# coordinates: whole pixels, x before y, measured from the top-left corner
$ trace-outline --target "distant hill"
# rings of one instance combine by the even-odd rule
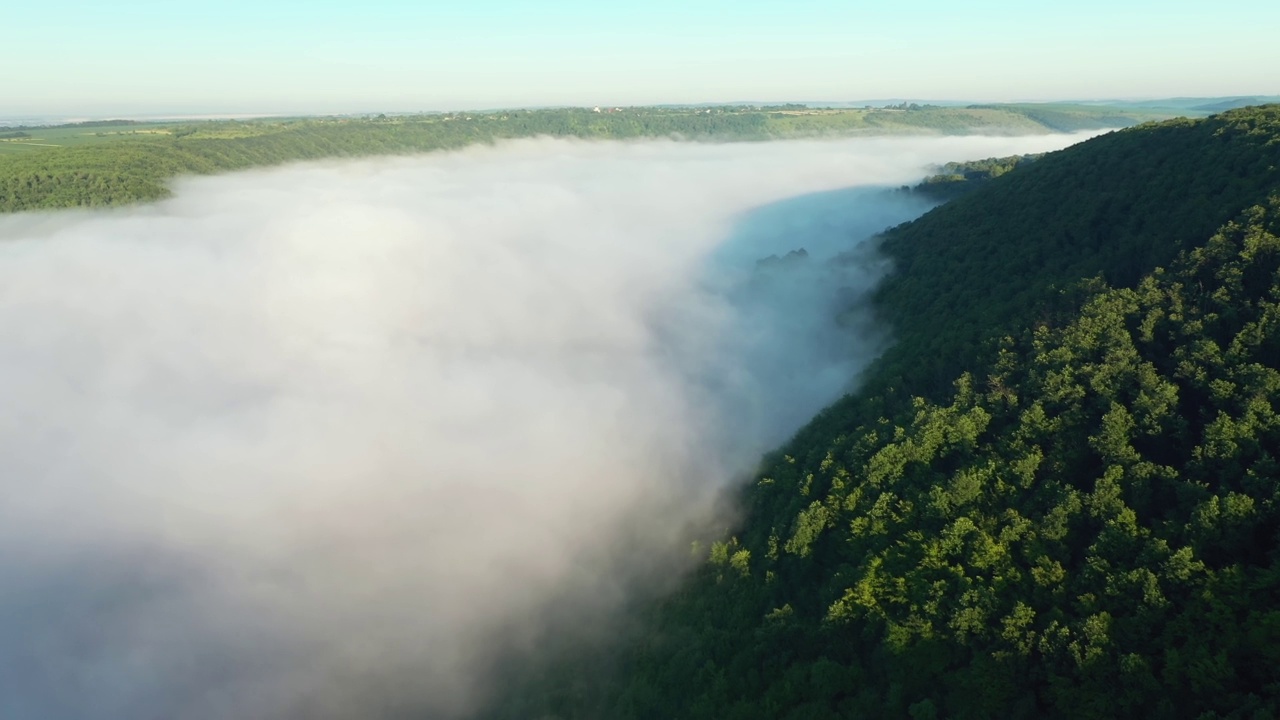
[[[898,134],[1030,134],[1112,128],[1168,117],[1168,113],[1063,105],[942,107],[907,104],[869,109],[821,109],[801,105],[676,108],[571,108],[355,118],[275,118],[250,121],[213,121],[189,123],[102,121],[23,129],[29,136],[0,143],[0,212],[71,207],[96,207],[154,200],[168,196],[168,182],[177,175],[217,173],[300,160],[423,152],[536,135],[606,139],[661,137],[707,141],[757,141],[786,138]]]
[[[1119,108],[1176,111],[1195,113],[1212,113],[1242,107],[1280,102],[1280,95],[1266,96],[1197,97],[1180,97],[1144,100],[1113,100],[1092,102],[1088,105],[1106,105]]]
[[[1220,112],[1237,108],[1263,104],[1267,102],[1273,102],[1280,101],[1280,98],[1275,97],[1271,98],[1247,97],[1222,100],[1195,106],[1190,109],[1208,112]]]
[[[865,718],[1276,718],[1280,709],[1280,105],[1233,110],[1204,120],[1176,120],[1112,133],[1016,167],[885,236],[882,247],[898,267],[877,298],[899,341],[869,370],[863,391],[835,403],[766,461],[739,499],[744,515],[734,528],[706,540],[702,567],[676,594],[638,609],[611,644],[569,649],[512,678],[485,717],[751,720]]]

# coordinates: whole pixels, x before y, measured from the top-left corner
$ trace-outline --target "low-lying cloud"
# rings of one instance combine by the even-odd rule
[[[658,557],[678,529],[705,511],[707,497],[842,392],[880,349],[883,335],[859,303],[885,269],[861,241],[928,208],[917,200],[853,187],[907,183],[932,162],[1050,149],[1072,141],[1062,137],[889,139],[722,145],[524,141],[421,157],[313,164],[179,182],[174,199],[138,209],[0,217],[0,716],[8,718],[230,718],[449,717],[465,713],[483,693],[495,635],[539,629],[550,601],[600,610],[615,601],[621,527],[636,556]]]

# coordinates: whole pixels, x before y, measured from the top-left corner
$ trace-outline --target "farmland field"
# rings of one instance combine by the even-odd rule
[[[124,123],[117,125],[67,125],[51,127],[28,128],[20,131],[0,129],[0,153],[18,153],[36,151],[50,147],[65,147],[96,144],[124,139],[143,140],[167,137],[178,123],[149,123],[145,124]],[[4,137],[21,133],[21,137]]]

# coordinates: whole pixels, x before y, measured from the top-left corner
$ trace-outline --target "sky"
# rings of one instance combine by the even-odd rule
[[[228,0],[217,3],[174,3],[155,0],[51,0],[5,4],[0,57],[0,117],[39,114],[252,113],[412,111],[552,105],[688,103],[751,100],[843,101],[876,98],[951,99],[984,101],[1274,94],[1280,91],[1280,47],[1273,35],[1280,22],[1280,4],[1270,0],[1017,2],[1011,0],[868,2],[841,0],[653,0],[616,2],[495,0],[456,2],[393,0]]]

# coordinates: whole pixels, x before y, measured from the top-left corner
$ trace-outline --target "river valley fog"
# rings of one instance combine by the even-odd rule
[[[868,302],[878,280],[893,269],[874,251],[874,233],[927,212],[930,203],[893,188],[919,180],[934,163],[1058,149],[1084,136],[918,137],[722,144],[524,140],[431,155],[305,164],[176,182],[174,197],[145,207],[0,216],[0,524],[0,717],[150,719],[462,717],[478,706],[497,661],[534,650],[562,617],[605,625],[635,578],[679,570],[688,528],[711,520],[717,494],[748,476],[760,454],[782,443],[814,413],[856,386],[857,374],[894,338]]]

